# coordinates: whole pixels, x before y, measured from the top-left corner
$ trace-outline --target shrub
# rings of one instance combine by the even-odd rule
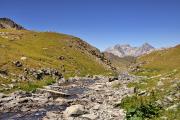
[[[140,104],[142,105],[135,107],[137,108],[130,108],[127,110],[126,117],[128,120],[136,119],[141,120],[142,118],[142,120],[146,118],[151,118],[155,117],[159,115],[159,110],[160,112],[161,107],[152,103],[147,103],[149,104]]]
[[[149,119],[151,118],[158,117],[159,114],[161,109],[162,109],[162,107],[154,103],[156,102],[154,102],[155,100],[153,93],[152,95],[148,97],[146,96],[142,96],[132,95],[134,96],[124,98],[121,103],[120,106],[127,110],[126,115],[127,120],[140,120]]]

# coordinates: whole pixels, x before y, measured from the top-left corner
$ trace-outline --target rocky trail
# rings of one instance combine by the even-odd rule
[[[21,91],[15,92],[9,95],[0,94],[0,120],[59,120],[123,120],[125,117],[125,112],[116,105],[120,103],[122,98],[134,92],[134,90],[126,87],[127,83],[131,81],[136,79],[136,77],[127,74],[123,74],[116,78],[110,78],[101,76],[87,77],[80,78],[76,77],[74,78],[70,78],[67,82],[63,79],[52,85],[46,86],[42,89],[38,89],[35,93],[29,93]]]

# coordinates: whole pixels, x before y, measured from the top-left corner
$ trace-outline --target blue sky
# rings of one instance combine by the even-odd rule
[[[8,17],[14,20],[18,23],[21,24],[27,28],[32,30],[45,31],[54,31],[74,35],[81,38],[100,49],[103,50],[106,48],[115,44],[124,44],[128,43],[134,46],[139,46],[145,42],[149,43],[156,47],[161,47],[172,46],[180,43],[180,0],[0,0],[1,7],[0,8],[0,17]]]

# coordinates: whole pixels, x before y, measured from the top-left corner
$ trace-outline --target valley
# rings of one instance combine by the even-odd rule
[[[71,35],[53,32],[40,32],[28,30],[7,18],[1,18],[0,21],[0,120],[125,120],[177,120],[180,118],[179,114],[180,110],[180,82],[180,46],[178,45],[170,48],[159,50],[146,43],[139,47],[132,47],[129,45],[117,45],[103,52],[81,39]]]

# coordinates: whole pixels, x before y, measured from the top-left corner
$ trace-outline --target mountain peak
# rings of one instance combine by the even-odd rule
[[[153,46],[148,43],[145,43],[141,46],[144,47],[155,48]]]
[[[25,28],[24,28],[20,25],[16,23],[12,20],[9,18],[0,18],[0,29],[12,29],[21,30],[25,30]]]
[[[148,43],[144,43],[142,46],[138,47],[132,47],[131,45],[127,44],[122,45],[118,44],[113,47],[110,48],[106,50],[106,52],[111,53],[117,56],[121,57],[130,56],[137,57],[142,55],[148,53],[152,52],[155,48],[151,45]]]

